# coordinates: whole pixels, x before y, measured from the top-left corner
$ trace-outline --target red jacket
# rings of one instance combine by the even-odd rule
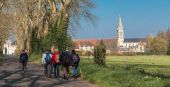
[[[52,64],[60,63],[59,62],[59,57],[58,59],[59,55],[59,52],[58,51],[56,52],[52,55],[52,59],[50,60],[52,60]]]

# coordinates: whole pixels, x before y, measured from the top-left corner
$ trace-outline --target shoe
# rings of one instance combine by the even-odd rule
[[[65,76],[64,75],[63,79],[68,80],[69,78]]]
[[[75,75],[70,76],[73,77],[75,77]]]
[[[69,80],[68,76],[67,78],[66,76],[66,80]]]
[[[59,78],[59,76],[54,76],[54,78]]]
[[[46,76],[49,78],[51,78],[51,75]]]
[[[66,79],[65,75],[63,78],[64,79]]]

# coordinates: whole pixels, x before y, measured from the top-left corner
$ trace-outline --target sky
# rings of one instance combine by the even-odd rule
[[[82,27],[75,32],[73,36],[74,39],[91,39],[96,38],[100,39],[111,38],[115,38],[116,36],[116,28],[118,21],[119,14],[122,18],[122,22],[124,27],[124,30],[125,38],[143,38],[150,34],[155,35],[160,31],[163,31],[168,29],[169,26],[170,28],[170,0],[93,0],[96,5],[96,8],[92,9],[91,11],[97,18],[95,22],[95,26],[94,26],[87,21],[84,20],[80,21]]]

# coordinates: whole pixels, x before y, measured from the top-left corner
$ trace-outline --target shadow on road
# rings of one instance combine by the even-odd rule
[[[16,56],[15,57],[11,56],[7,56],[4,58],[4,62],[0,67],[0,87],[57,87],[73,87],[77,86],[86,87],[93,87],[91,86],[82,86],[89,83],[84,82],[80,80],[75,81],[74,79],[65,80],[61,78],[44,78],[43,73],[43,67],[41,67],[41,65],[30,63],[28,63],[28,66],[25,73],[21,72],[21,68],[19,62],[18,64],[18,60]]]

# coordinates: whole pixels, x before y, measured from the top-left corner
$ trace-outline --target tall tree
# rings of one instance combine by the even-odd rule
[[[145,47],[147,52],[150,52],[151,50],[151,43],[154,37],[151,35],[147,35],[146,39],[146,43],[147,43]]]
[[[51,9],[46,9],[47,15],[43,18],[48,18],[45,20],[49,22],[45,24],[48,25],[46,28],[44,28],[46,32],[48,32],[47,38],[48,36],[50,40],[51,38],[51,45],[55,45],[58,46],[61,51],[67,49],[68,45],[67,43],[71,41],[67,41],[69,40],[69,36],[70,36],[68,31],[70,27],[68,26],[74,26],[75,24],[79,25],[79,21],[81,17],[83,17],[87,19],[92,21],[94,17],[90,12],[89,9],[93,8],[94,6],[94,4],[89,0],[48,0],[48,4],[50,8]],[[40,29],[39,31],[41,31]]]
[[[0,0],[0,23],[1,21],[0,26],[0,50],[2,50],[2,47],[5,41],[8,37],[9,31],[9,24],[8,26],[9,22],[9,20],[8,22],[10,14],[7,14],[5,10],[4,12],[3,9],[7,7],[7,0]]]
[[[22,49],[26,49],[29,53],[33,51],[33,47],[38,46],[45,44],[51,44],[50,46],[55,46],[62,47],[59,49],[64,50],[69,48],[67,47],[69,47],[71,42],[69,29],[73,29],[72,25],[73,26],[79,25],[79,19],[84,18],[91,21],[93,20],[94,16],[91,14],[90,9],[94,8],[94,3],[90,0],[16,0],[12,1],[2,0],[0,2],[0,10],[5,5],[4,2],[12,2],[12,4],[8,4],[13,6],[13,10],[11,19],[13,21],[11,25],[13,28],[16,35],[17,45],[17,50],[19,53]],[[49,43],[43,43],[49,41],[46,40],[50,40]],[[43,44],[40,43],[42,42]]]
[[[6,7],[7,0],[0,0],[0,13],[5,5]]]
[[[170,55],[170,29],[168,29],[167,32],[167,39],[168,45],[167,48],[168,46],[167,50],[167,54]]]
[[[36,23],[37,8],[36,10],[37,6],[36,3],[38,2],[34,0],[16,0],[15,4],[16,4],[15,6],[16,10],[14,18],[15,22],[14,22],[16,35],[18,44],[18,51],[20,51],[24,49],[27,49],[28,53],[31,52],[31,42],[32,34],[32,30],[35,29],[36,24],[35,21]]]
[[[167,51],[167,40],[158,36],[156,36],[156,38],[155,36],[151,42],[151,50],[150,48],[151,52],[158,53],[158,54],[161,53],[166,53]]]
[[[97,46],[95,47],[94,54],[94,63],[100,65],[105,65],[105,61],[106,51],[106,47],[103,41],[101,40]]]

